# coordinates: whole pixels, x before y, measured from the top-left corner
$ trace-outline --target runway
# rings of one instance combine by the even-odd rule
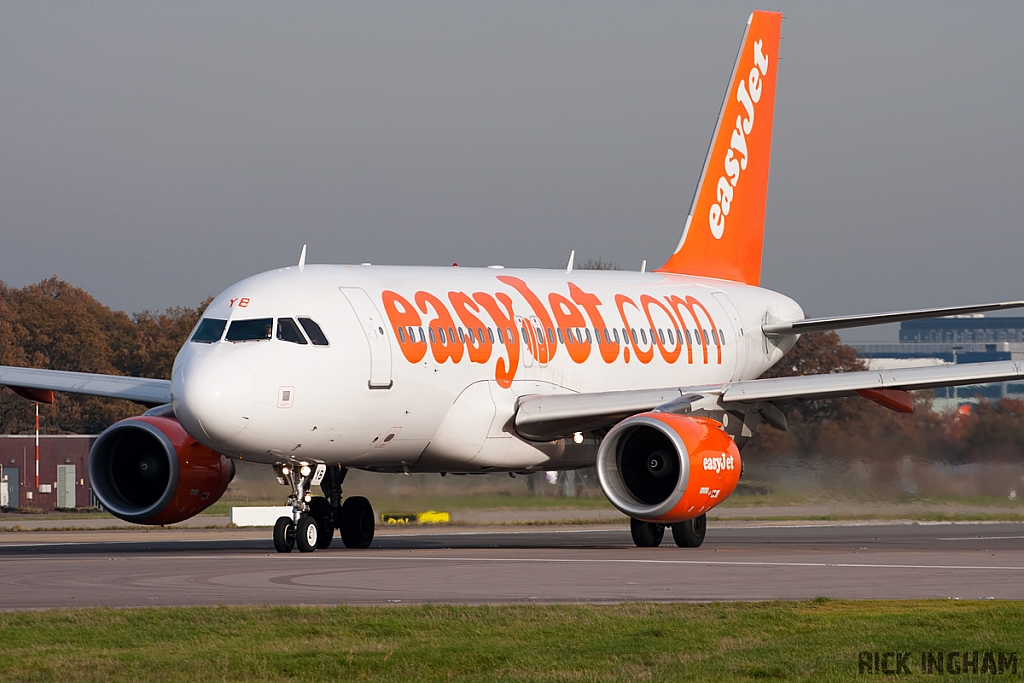
[[[660,548],[635,548],[626,527],[409,530],[400,532],[382,528],[369,550],[346,550],[335,538],[336,547],[309,554],[275,554],[267,530],[182,530],[4,534],[0,541],[0,609],[27,609],[52,607],[244,604],[551,603],[646,601],[710,601],[833,598],[901,598],[1024,599],[1024,523],[895,524],[889,523],[768,526],[711,526],[705,544],[699,549],[677,549],[668,535]]]

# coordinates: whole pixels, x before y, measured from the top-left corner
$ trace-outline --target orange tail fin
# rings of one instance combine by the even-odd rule
[[[759,285],[769,169],[778,53],[782,14],[773,12],[756,11],[750,16],[727,93],[679,245],[673,255],[659,271],[718,278]]]

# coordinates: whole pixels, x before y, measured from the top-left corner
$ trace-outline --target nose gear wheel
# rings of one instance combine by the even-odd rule
[[[279,481],[291,487],[288,503],[292,509],[292,517],[280,517],[274,527],[274,546],[279,553],[287,553],[296,547],[302,552],[309,552],[330,547],[336,529],[340,530],[343,544],[349,548],[367,548],[372,542],[375,530],[375,516],[368,500],[362,497],[351,497],[342,501],[341,487],[348,470],[340,466],[308,465],[301,463],[279,463],[275,468]],[[309,491],[315,482],[320,483],[324,496],[310,496]],[[307,475],[301,475],[303,467],[309,467]]]

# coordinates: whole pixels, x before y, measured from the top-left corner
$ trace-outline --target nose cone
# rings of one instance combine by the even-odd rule
[[[256,401],[256,384],[252,371],[235,361],[223,358],[209,357],[205,358],[192,358],[179,364],[172,377],[172,400],[175,415],[188,432],[209,445],[223,445],[239,434],[247,425]]]

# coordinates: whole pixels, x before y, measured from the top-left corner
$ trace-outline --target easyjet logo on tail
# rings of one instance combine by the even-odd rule
[[[716,191],[717,202],[710,207],[708,217],[710,230],[715,239],[721,239],[725,229],[725,219],[729,214],[734,194],[734,189],[737,185],[742,171],[746,170],[749,156],[746,138],[753,130],[755,118],[755,105],[760,101],[762,90],[762,77],[768,74],[769,58],[763,53],[763,40],[758,40],[753,43],[753,57],[755,66],[751,68],[746,79],[739,79],[734,98],[744,107],[745,115],[738,113],[731,136],[730,145],[726,152],[723,165],[724,174],[718,179]]]
[[[759,285],[769,175],[776,83],[779,70],[778,55],[782,15],[776,12],[752,12],[738,53],[721,111],[680,241],[674,253],[658,271],[730,280],[753,285]]]

